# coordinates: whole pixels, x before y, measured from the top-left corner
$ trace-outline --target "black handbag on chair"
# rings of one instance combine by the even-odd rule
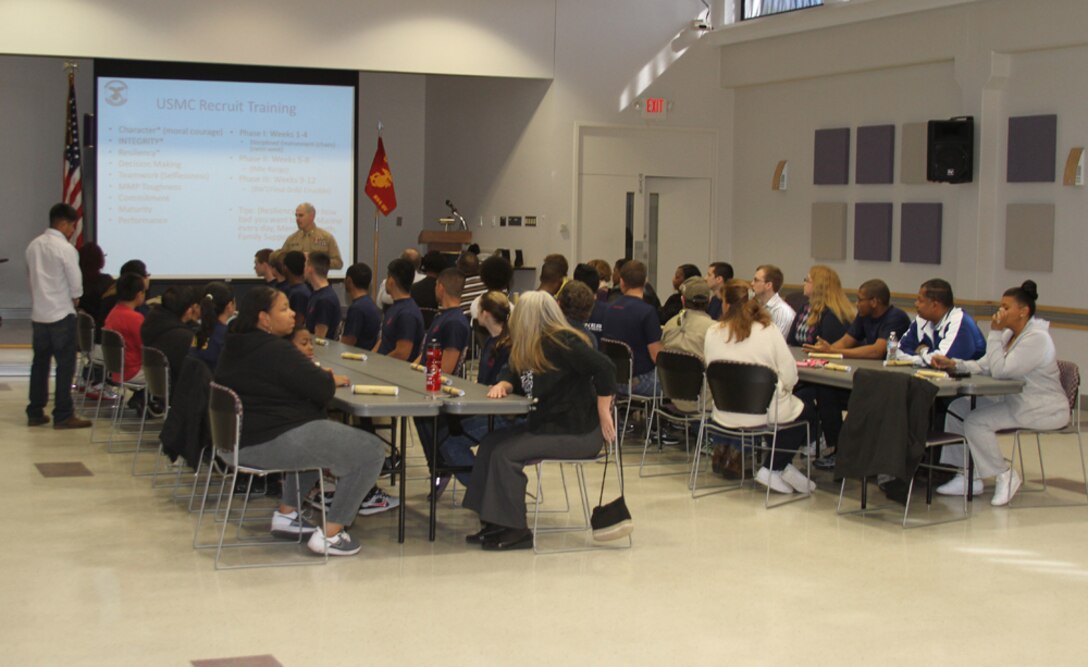
[[[607,449],[600,497],[598,506],[593,509],[590,520],[594,541],[612,541],[631,535],[634,529],[633,520],[625,502],[622,471],[618,472],[620,481],[620,496],[607,504],[603,504],[603,496],[609,461]],[[617,446],[618,458],[618,465],[622,466],[622,454]]]

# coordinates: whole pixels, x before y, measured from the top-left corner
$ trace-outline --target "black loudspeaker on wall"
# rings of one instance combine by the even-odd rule
[[[941,120],[932,120],[928,122],[927,166],[927,180],[932,182],[965,183],[971,182],[973,177],[974,127],[974,119],[970,116]]]

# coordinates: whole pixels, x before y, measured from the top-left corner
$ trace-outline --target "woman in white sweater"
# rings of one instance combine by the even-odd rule
[[[782,424],[802,418],[810,422],[809,433],[814,433],[815,414],[809,414],[802,401],[792,394],[792,390],[798,379],[796,364],[782,334],[758,301],[749,299],[749,284],[741,280],[728,280],[723,289],[723,310],[719,322],[707,331],[704,349],[704,360],[708,364],[719,359],[766,366],[777,374],[777,387],[766,416],[721,411],[715,408],[712,413],[713,420],[724,427],[748,427],[774,423]],[[798,450],[806,445],[804,428],[792,428],[778,433],[774,460],[765,459],[756,476],[757,482],[777,492],[788,494],[794,491],[809,493],[816,485],[790,463]]]
[[[1022,380],[1025,384],[1021,393],[997,397],[979,397],[972,411],[969,398],[957,399],[950,406],[945,430],[965,434],[975,465],[974,493],[982,493],[984,478],[995,477],[996,486],[991,504],[999,507],[1009,502],[1022,483],[1019,475],[1004,459],[998,443],[997,431],[1014,428],[1055,429],[1065,427],[1070,416],[1068,399],[1061,385],[1055,346],[1049,332],[1049,323],[1034,317],[1038,296],[1036,284],[1029,280],[1021,286],[1006,290],[992,319],[985,356],[978,361],[950,359],[936,354],[931,362],[935,367],[988,375],[998,379]],[[948,495],[963,494],[964,477],[958,476],[939,488],[937,492]]]

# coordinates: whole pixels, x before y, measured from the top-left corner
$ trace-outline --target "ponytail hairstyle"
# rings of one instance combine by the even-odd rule
[[[259,313],[264,312],[270,312],[276,301],[277,297],[283,293],[274,288],[262,285],[250,289],[243,297],[238,310],[238,314],[233,323],[231,331],[235,333],[248,333],[259,329]]]
[[[193,288],[186,286],[171,286],[165,290],[161,297],[161,307],[180,318],[194,305],[198,302],[197,296]]]
[[[753,324],[758,323],[766,327],[770,325],[771,319],[768,313],[757,300],[749,299],[749,283],[743,280],[735,279],[729,279],[723,287],[723,300],[729,307],[723,309],[720,321],[726,330],[726,342],[742,342],[750,336]]]
[[[502,325],[502,330],[496,340],[495,348],[500,349],[511,345],[509,326],[509,321],[511,310],[510,302],[506,295],[498,291],[489,291],[481,297],[479,306],[480,312],[486,312]]]
[[[1011,297],[1020,305],[1028,307],[1030,316],[1034,317],[1036,310],[1036,303],[1038,299],[1038,289],[1036,283],[1031,280],[1027,280],[1019,287],[1010,288],[1004,292],[1003,296]]]
[[[234,296],[230,288],[226,283],[219,281],[210,281],[203,289],[201,298],[199,299],[201,314],[200,326],[196,338],[196,348],[202,348],[206,345],[214,330],[219,318],[234,300]]]

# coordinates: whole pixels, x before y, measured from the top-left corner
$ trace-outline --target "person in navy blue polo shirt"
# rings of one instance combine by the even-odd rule
[[[986,340],[972,317],[955,305],[951,284],[941,279],[931,279],[922,284],[915,301],[917,316],[900,342],[898,353],[899,359],[911,359],[918,365],[929,366],[934,354],[962,360],[978,360],[986,353]]]
[[[652,396],[656,391],[656,378],[655,365],[658,352],[662,349],[660,324],[657,309],[643,301],[647,272],[646,265],[639,261],[633,260],[628,262],[621,268],[619,277],[622,296],[609,304],[602,326],[601,337],[626,342],[631,349],[633,358],[632,379],[632,392],[639,395]]]
[[[286,271],[287,285],[286,292],[291,310],[296,313],[296,326],[304,325],[310,297],[313,292],[304,279],[306,260],[306,256],[300,251],[289,251],[283,255],[282,260]]]
[[[887,352],[887,340],[893,331],[900,339],[911,325],[909,316],[900,309],[890,304],[890,290],[883,280],[873,279],[865,282],[859,287],[857,297],[857,315],[845,334],[835,342],[829,342],[817,336],[815,344],[804,344],[804,349],[811,351],[840,353],[846,358],[883,359]],[[836,448],[842,425],[842,411],[847,409],[850,391],[819,385],[815,391],[815,400],[825,441],[828,448]],[[817,467],[825,470],[834,468],[834,456],[829,456],[813,462]],[[804,401],[812,397],[801,396]]]
[[[447,374],[454,374],[459,366],[470,339],[470,329],[468,320],[460,308],[460,300],[466,276],[455,268],[446,268],[437,277],[435,286],[436,300],[439,305],[439,312],[433,321],[426,335],[426,346],[438,341],[442,352],[442,373]]]
[[[730,263],[721,261],[711,263],[707,270],[706,279],[711,288],[711,299],[706,310],[707,314],[716,322],[720,319],[722,311],[722,302],[721,295],[726,281],[734,278],[734,269]]]
[[[386,291],[393,299],[393,304],[386,309],[384,315],[378,352],[396,359],[408,361],[419,357],[424,333],[423,317],[418,305],[409,296],[416,270],[410,261],[398,258],[389,263],[387,271]]]
[[[307,304],[305,323],[307,329],[317,337],[336,339],[341,318],[341,307],[340,302],[327,277],[331,262],[330,255],[320,251],[311,252],[305,263],[304,274],[313,291]]]
[[[425,340],[425,347],[437,342],[442,352],[441,373],[448,375],[456,373],[469,342],[471,333],[468,320],[460,308],[461,296],[465,281],[465,275],[455,268],[446,268],[438,274],[435,284],[435,297],[440,309],[427,332]],[[433,464],[432,455],[433,435],[431,419],[416,419],[416,426],[428,464]],[[446,479],[440,481],[440,491],[444,488]]]
[[[372,351],[377,343],[382,324],[382,315],[377,306],[369,295],[369,287],[372,280],[372,270],[366,263],[356,263],[347,270],[344,284],[346,293],[351,302],[346,315],[344,328],[340,338],[341,343]]]
[[[601,335],[605,314],[608,309],[608,305],[605,301],[598,299],[594,301],[592,310],[584,323],[585,330],[598,340]],[[600,276],[595,268],[587,264],[578,264],[574,270],[573,279],[586,285],[596,295],[600,287]]]

